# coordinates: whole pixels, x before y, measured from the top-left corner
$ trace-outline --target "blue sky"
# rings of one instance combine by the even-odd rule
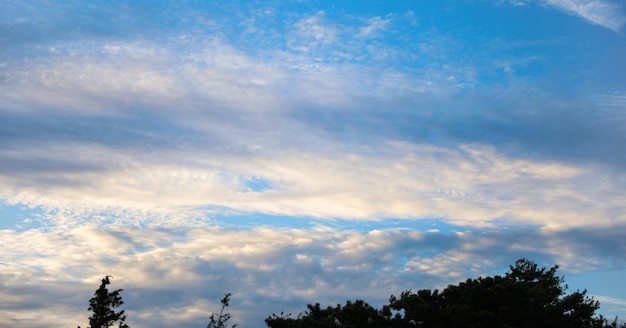
[[[626,318],[626,126],[626,6],[622,0],[472,0],[464,1],[265,1],[261,2],[157,1],[1,1],[0,6],[0,249],[0,327],[87,326],[87,302],[104,275],[113,275],[113,288],[122,288],[131,327],[203,326],[225,292],[232,292],[231,313],[241,327],[264,327],[263,319],[274,312],[299,312],[309,303],[335,304],[359,298],[377,306],[406,289],[441,288],[471,277],[504,273],[515,260],[524,256],[546,266],[558,264],[571,290],[585,289],[601,302],[604,316]]]

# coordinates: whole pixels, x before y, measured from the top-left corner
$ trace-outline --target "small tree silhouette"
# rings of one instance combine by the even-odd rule
[[[105,328],[112,327],[119,320],[119,328],[131,328],[125,323],[126,317],[124,309],[116,313],[115,309],[124,304],[120,294],[124,289],[119,289],[111,292],[110,293],[106,286],[110,283],[110,276],[106,275],[102,280],[100,287],[95,292],[93,297],[89,301],[89,311],[93,311],[93,315],[89,317],[89,322],[90,328]]]
[[[226,293],[224,297],[220,301],[222,305],[219,314],[215,313],[215,312],[211,314],[209,323],[207,328],[228,328],[227,322],[232,316],[228,313],[224,313],[225,308],[229,306],[229,299],[232,293]],[[231,328],[236,328],[238,324],[234,324]]]

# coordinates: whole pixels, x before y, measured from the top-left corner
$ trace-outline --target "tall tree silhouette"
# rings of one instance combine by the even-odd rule
[[[225,308],[229,306],[229,304],[231,293],[227,293],[220,301],[222,305],[219,313],[212,313],[210,317],[210,321],[207,328],[228,328],[228,322],[231,318],[231,315],[228,313],[224,313]],[[231,328],[236,328],[238,324],[234,324]]]
[[[130,328],[126,323],[125,325],[126,315],[124,309],[116,312],[116,308],[120,307],[124,302],[119,294],[124,290],[120,289],[113,291],[109,291],[106,286],[110,284],[110,276],[105,276],[102,280],[100,287],[95,292],[93,297],[89,301],[89,306],[88,310],[93,312],[92,316],[89,317],[89,322],[90,328],[105,328],[112,327],[117,322],[119,322],[119,328]]]

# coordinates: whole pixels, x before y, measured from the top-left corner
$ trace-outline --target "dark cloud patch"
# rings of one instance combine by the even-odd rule
[[[556,100],[543,98],[538,100],[526,99],[520,94],[500,100],[495,94],[488,98],[469,93],[465,100],[440,100],[427,96],[422,100],[417,93],[413,99],[387,101],[378,99],[355,101],[350,108],[321,109],[316,108],[295,112],[295,116],[313,126],[326,130],[335,136],[348,142],[366,144],[387,138],[419,143],[427,143],[447,147],[454,147],[460,144],[477,143],[495,146],[498,151],[514,158],[530,158],[538,160],[556,160],[577,163],[593,163],[617,168],[626,166],[626,135],[622,128],[626,123],[626,118],[621,107],[608,110],[586,98]]]
[[[141,148],[145,150],[156,149],[165,149],[178,147],[185,142],[185,138],[194,139],[194,131],[176,124],[176,120],[159,111],[129,109],[110,114],[84,114],[73,112],[63,111],[43,110],[38,112],[26,111],[0,111],[0,119],[4,123],[0,131],[0,148],[13,148],[17,145],[36,145],[42,147],[47,144],[70,143],[89,143],[123,149],[128,148]]]
[[[31,157],[32,158],[10,158],[2,157],[0,160],[0,164],[3,168],[4,174],[14,176],[43,173],[53,175],[66,172],[70,172],[78,174],[84,173],[104,171],[105,168],[102,166],[91,164],[77,162],[69,160]]]
[[[622,269],[626,267],[626,262],[624,262],[623,256],[626,252],[626,240],[622,237],[626,235],[626,225],[622,224],[618,224],[610,227],[599,227],[575,228],[570,230],[559,232],[554,235],[555,239],[560,243],[564,245],[571,245],[575,248],[575,252],[581,259],[588,258],[592,258],[601,254],[605,261],[604,266],[608,268],[618,269]]]

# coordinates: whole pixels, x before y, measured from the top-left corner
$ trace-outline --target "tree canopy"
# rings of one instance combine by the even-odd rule
[[[461,327],[499,327],[534,328],[549,327],[588,328],[617,327],[616,321],[610,324],[602,317],[595,314],[599,307],[599,303],[587,294],[586,290],[566,294],[567,287],[563,278],[557,275],[558,266],[547,268],[541,268],[535,263],[526,259],[519,259],[503,277],[499,275],[469,279],[456,285],[450,285],[441,291],[424,289],[416,292],[409,290],[403,292],[398,296],[391,295],[388,303],[378,310],[363,301],[347,302],[345,306],[328,307],[323,310],[319,304],[311,305],[295,319],[288,314],[273,315],[265,319],[267,327],[274,328],[324,327],[388,327],[393,328],[416,327],[448,328]]]
[[[441,291],[424,289],[415,292],[409,288],[398,296],[390,295],[388,303],[377,309],[362,300],[348,301],[343,305],[322,307],[319,303],[311,304],[295,318],[285,313],[273,314],[264,320],[268,328],[415,328],[421,327],[430,328],[482,328],[493,327],[514,328],[626,328],[626,323],[618,323],[617,318],[611,322],[595,312],[599,309],[599,302],[588,296],[586,290],[566,293],[568,288],[563,277],[556,274],[559,267],[542,268],[530,260],[520,259],[503,275],[470,278],[455,285],[449,285]],[[119,328],[131,328],[125,323],[126,315],[124,310],[115,310],[124,304],[120,294],[123,290],[108,291],[111,276],[105,276],[90,301],[88,310],[93,312],[89,319],[90,328],[110,328],[117,322]],[[231,293],[226,293],[222,299],[220,313],[212,312],[207,328],[228,328],[231,315],[225,311],[229,304]]]
[[[112,327],[117,322],[119,322],[119,328],[131,328],[125,323],[126,317],[125,310],[116,311],[115,309],[124,304],[120,294],[124,289],[120,289],[110,292],[106,286],[110,284],[110,280],[111,276],[105,276],[102,280],[99,288],[95,292],[93,297],[89,301],[89,306],[88,311],[92,311],[94,313],[89,318],[89,322],[90,328],[105,328]]]

